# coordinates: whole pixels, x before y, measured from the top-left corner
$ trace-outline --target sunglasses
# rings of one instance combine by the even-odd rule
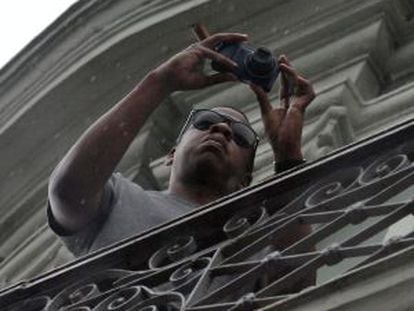
[[[251,148],[256,149],[259,141],[258,135],[256,133],[250,126],[243,122],[235,120],[217,112],[212,110],[204,109],[198,109],[196,110],[192,110],[183,127],[177,140],[178,142],[190,125],[199,130],[204,131],[208,130],[212,125],[219,123],[227,123],[230,127],[233,133],[233,139],[238,146],[245,148]]]

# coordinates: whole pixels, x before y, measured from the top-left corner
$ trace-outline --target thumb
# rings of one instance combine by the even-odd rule
[[[253,84],[249,84],[250,88],[255,94],[258,101],[259,105],[262,115],[266,115],[270,114],[273,108],[269,100],[267,95],[264,90],[260,87],[256,85]]]
[[[207,77],[207,85],[211,85],[218,84],[225,82],[231,82],[238,81],[238,79],[234,74],[230,73],[215,73],[217,74],[213,74]]]

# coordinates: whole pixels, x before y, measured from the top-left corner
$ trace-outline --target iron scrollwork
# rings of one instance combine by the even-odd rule
[[[174,229],[170,231],[176,238],[166,244],[164,239],[152,239],[156,244],[148,254],[142,254],[142,261],[128,266],[128,261],[121,267],[114,265],[103,271],[80,280],[73,279],[61,285],[56,279],[55,287],[43,292],[39,289],[35,295],[28,290],[20,289],[23,293],[29,293],[18,301],[6,306],[6,311],[125,311],[143,310],[147,311],[246,310],[275,307],[305,287],[315,285],[314,280],[324,267],[334,268],[339,266],[347,259],[362,258],[333,277],[339,277],[342,272],[362,267],[414,244],[414,236],[412,232],[400,237],[373,243],[371,238],[388,229],[392,224],[413,213],[414,203],[411,197],[395,202],[388,201],[414,184],[413,143],[409,141],[403,143],[390,145],[389,149],[373,154],[368,158],[355,159],[345,167],[332,164],[329,176],[321,174],[315,179],[300,184],[286,205],[275,208],[268,203],[260,205],[263,200],[261,189],[251,192],[248,202],[255,202],[235,213],[225,207],[208,210],[189,218],[185,232]],[[314,226],[312,231],[287,245],[281,246],[276,243],[286,233],[304,224]],[[208,211],[210,222],[213,218],[217,222],[200,227],[201,221],[190,222],[203,218]],[[345,228],[353,228],[351,232],[344,235],[337,235]],[[203,231],[207,225],[214,239]],[[277,194],[266,202],[277,202]],[[335,236],[334,243],[322,243]],[[142,241],[137,238],[135,247]],[[156,232],[148,237],[157,237]],[[0,294],[0,308],[3,299]],[[374,150],[383,150],[377,146]]]

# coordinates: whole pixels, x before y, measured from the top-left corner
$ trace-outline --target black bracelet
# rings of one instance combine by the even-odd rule
[[[274,162],[274,167],[275,173],[280,173],[288,170],[302,164],[306,162],[306,160],[304,159],[289,159],[291,160],[287,160],[279,162]]]

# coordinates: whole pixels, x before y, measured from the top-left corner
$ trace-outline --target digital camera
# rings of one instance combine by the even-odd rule
[[[238,64],[238,68],[232,71],[231,72],[237,76],[240,81],[249,83],[250,82],[262,87],[266,92],[270,91],[279,73],[279,69],[277,61],[273,56],[270,50],[264,47],[255,48],[246,44],[240,43],[221,43],[216,46],[215,50]],[[221,64],[216,61],[212,61],[212,68],[217,71],[222,72],[228,72],[229,70],[225,69]]]

